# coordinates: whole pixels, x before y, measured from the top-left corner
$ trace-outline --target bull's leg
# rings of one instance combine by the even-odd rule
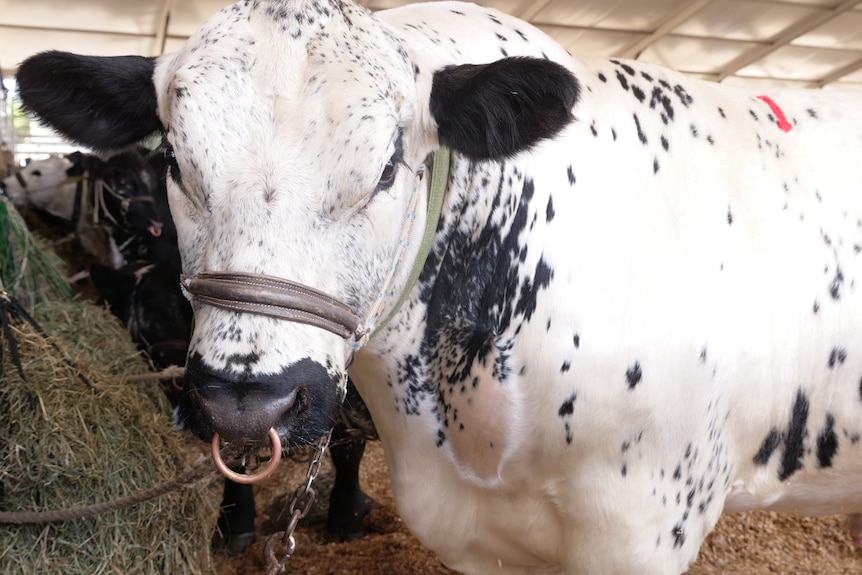
[[[359,481],[359,470],[362,457],[364,453],[366,438],[376,438],[376,430],[366,407],[350,379],[348,378],[346,396],[342,404],[341,416],[334,428],[330,453],[335,471],[335,479],[330,498],[326,529],[329,534],[339,540],[357,539],[364,535],[363,521],[368,509]]]
[[[349,438],[337,437],[344,426],[337,426],[333,435],[333,443],[330,449],[330,453],[335,470],[335,479],[329,502],[329,508],[326,528],[328,532],[339,540],[350,540],[364,536],[363,520],[368,510],[359,483],[359,472],[360,464],[365,448],[365,440],[360,438]]]
[[[254,539],[254,521],[256,513],[252,486],[241,484],[225,479],[224,492],[216,531],[213,536],[212,545],[214,549],[222,549],[231,555],[241,554],[250,546]]]

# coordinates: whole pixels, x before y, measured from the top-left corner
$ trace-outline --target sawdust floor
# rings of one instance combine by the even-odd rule
[[[862,550],[854,547],[842,525],[843,517],[801,518],[764,512],[724,515],[701,550],[698,561],[688,570],[688,575],[760,575],[771,574],[794,575],[841,575],[862,574]],[[309,515],[299,526],[296,537],[297,549],[287,565],[289,574],[340,575],[452,575],[456,573],[442,566],[433,553],[421,547],[396,514],[382,448],[378,442],[369,442],[361,468],[361,483],[365,492],[377,505],[366,518],[367,535],[353,542],[335,543],[327,541],[323,527],[332,476],[328,458],[315,485],[319,495]],[[305,475],[305,464],[282,463],[276,475],[255,489],[258,514],[256,525],[257,540],[243,556],[213,555],[220,575],[256,575],[266,573],[263,548],[267,536],[284,528],[286,500]]]

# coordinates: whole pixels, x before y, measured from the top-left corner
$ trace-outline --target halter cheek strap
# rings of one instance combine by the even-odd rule
[[[371,334],[370,338],[381,331],[392,319],[409,296],[421,273],[430,251],[441,213],[443,201],[448,180],[451,154],[447,147],[442,147],[434,154],[429,194],[426,223],[424,232],[417,255],[410,273],[397,301],[392,309],[382,322],[378,323]]]

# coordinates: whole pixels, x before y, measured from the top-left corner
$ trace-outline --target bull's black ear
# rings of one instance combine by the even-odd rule
[[[474,159],[494,159],[509,156],[528,148],[542,139],[553,137],[572,119],[571,111],[577,100],[579,92],[578,81],[570,71],[557,63],[537,58],[513,57],[482,65],[467,65],[451,66],[434,73],[430,103],[431,112],[438,125],[440,142]]]
[[[25,110],[37,116],[45,123],[72,141],[96,150],[108,152],[128,147],[162,128],[157,115],[156,95],[152,77],[155,65],[155,59],[137,56],[106,57],[84,56],[65,52],[49,51],[30,57],[21,64],[16,75],[19,91]]]

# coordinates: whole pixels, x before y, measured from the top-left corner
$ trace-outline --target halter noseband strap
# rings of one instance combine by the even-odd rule
[[[347,339],[355,332],[361,321],[347,305],[316,289],[285,279],[250,273],[226,271],[202,272],[193,278],[182,277],[182,287],[203,303],[232,311],[259,314],[306,324],[321,328]]]

